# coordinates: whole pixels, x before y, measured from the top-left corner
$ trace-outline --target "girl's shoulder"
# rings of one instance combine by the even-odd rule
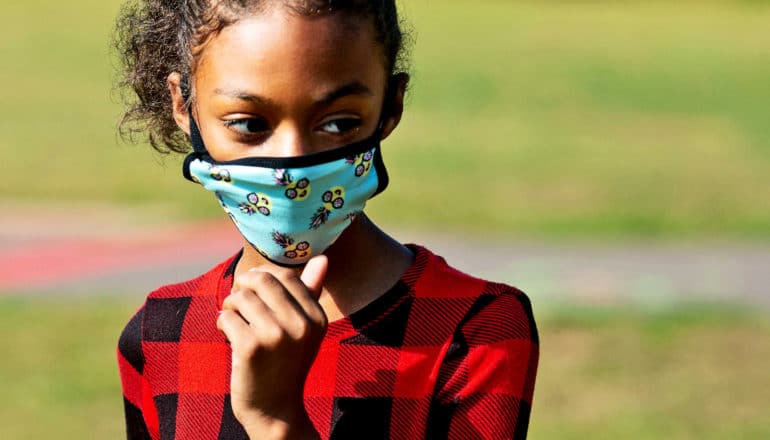
[[[512,296],[515,300],[529,304],[529,299],[526,294],[516,287],[502,283],[483,279],[464,272],[453,267],[442,257],[422,246],[410,244],[409,247],[414,251],[416,256],[413,264],[402,277],[404,281],[411,285],[414,296],[418,298],[455,300],[459,301],[471,299],[475,300],[481,297],[486,297],[487,301],[497,297]]]
[[[416,253],[415,262],[401,279],[410,285],[413,301],[412,308],[416,318],[427,321],[434,329],[445,327],[452,334],[462,332],[471,339],[483,341],[487,333],[493,333],[500,336],[521,338],[537,343],[538,339],[536,326],[529,297],[518,288],[502,283],[487,280],[470,275],[452,267],[444,258],[421,246],[409,245]]]

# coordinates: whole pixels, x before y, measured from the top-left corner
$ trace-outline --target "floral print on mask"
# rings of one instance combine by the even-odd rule
[[[310,195],[311,189],[310,180],[306,178],[302,178],[296,181],[290,173],[284,169],[274,169],[275,182],[280,185],[286,187],[286,189],[284,193],[287,198],[292,200],[299,201],[305,200]]]
[[[344,205],[345,201],[345,191],[343,187],[339,186],[335,186],[325,192],[322,197],[323,206],[319,207],[311,218],[310,226],[309,227],[311,230],[316,229],[327,222],[333,210],[341,209]]]
[[[272,203],[269,197],[260,193],[252,192],[247,195],[247,199],[245,203],[240,203],[238,206],[241,212],[250,215],[252,215],[258,212],[263,215],[268,216],[270,215]]]
[[[273,241],[284,249],[284,255],[286,258],[293,259],[304,258],[310,255],[312,251],[310,245],[306,240],[295,244],[295,240],[287,234],[281,233],[277,231],[272,231],[272,237]]]

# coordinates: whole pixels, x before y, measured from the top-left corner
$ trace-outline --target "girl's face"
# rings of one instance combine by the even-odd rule
[[[218,162],[250,156],[268,156],[277,157],[298,156],[342,146],[366,138],[372,134],[379,122],[388,76],[384,61],[383,50],[375,38],[373,24],[337,14],[314,18],[294,16],[277,7],[272,10],[240,21],[224,29],[206,44],[194,74],[195,99],[193,113],[209,153]],[[169,87],[172,92],[174,117],[178,125],[189,134],[189,119],[179,87],[180,75],[175,73],[169,76]],[[399,122],[403,106],[404,80],[395,92],[394,102],[389,103],[382,138],[387,136]]]

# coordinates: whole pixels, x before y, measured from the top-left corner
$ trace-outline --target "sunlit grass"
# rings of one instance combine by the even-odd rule
[[[770,426],[765,415],[770,405],[770,398],[764,390],[770,389],[770,378],[766,373],[770,367],[770,322],[767,317],[734,309],[693,306],[650,313],[619,309],[592,310],[588,309],[563,310],[540,320],[543,333],[541,361],[533,415],[531,439],[584,439],[607,438],[649,439],[761,439],[770,435]]]
[[[0,365],[0,384],[7,399],[0,411],[0,437],[10,439],[89,438],[117,439],[125,436],[122,425],[122,405],[115,353],[117,340],[120,330],[137,305],[127,305],[128,301],[107,300],[100,298],[72,300],[40,297],[34,300],[12,299],[3,298],[0,302],[0,349],[5,355]]]

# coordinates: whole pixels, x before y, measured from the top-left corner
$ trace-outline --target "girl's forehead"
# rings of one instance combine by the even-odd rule
[[[201,53],[196,72],[196,80],[214,83],[225,81],[229,83],[249,83],[256,87],[273,84],[288,87],[297,87],[321,82],[354,80],[366,83],[384,82],[387,76],[383,49],[376,39],[373,23],[340,14],[312,17],[296,16],[278,7],[264,13],[246,18],[226,27],[209,41]]]

